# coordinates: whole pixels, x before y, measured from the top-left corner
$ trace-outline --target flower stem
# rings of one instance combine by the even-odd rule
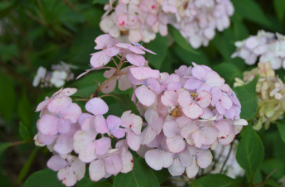
[[[228,160],[233,147],[233,143],[231,143],[230,148],[230,149],[227,156],[225,161],[224,162],[222,167],[220,171],[221,174]]]
[[[116,70],[112,77],[111,77],[105,81],[104,81],[102,85],[98,85],[97,89],[96,89],[95,93],[91,94],[90,99],[94,98],[92,97],[97,97],[102,88],[103,88],[111,81],[118,76],[122,75],[119,73],[122,66],[124,62],[124,58],[123,57],[118,65]]]

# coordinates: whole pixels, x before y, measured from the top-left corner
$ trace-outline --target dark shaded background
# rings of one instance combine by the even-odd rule
[[[89,67],[90,54],[94,52],[94,39],[103,32],[99,28],[100,17],[104,14],[102,0],[98,1],[86,0],[0,0],[0,7],[0,139],[0,187],[20,186],[27,176],[36,171],[46,168],[46,162],[51,154],[46,148],[36,148],[31,138],[36,134],[36,121],[39,113],[33,113],[38,103],[59,89],[55,88],[41,88],[32,86],[33,79],[39,66],[43,66],[50,70],[51,64],[57,64],[61,61],[78,66],[74,73],[78,75]],[[246,66],[242,59],[231,59],[231,54],[235,51],[234,42],[246,38],[250,35],[256,35],[257,31],[261,29],[272,32],[278,32],[284,35],[285,31],[284,22],[285,4],[284,0],[232,0],[235,8],[235,13],[231,18],[231,27],[220,33],[216,33],[215,37],[210,43],[208,47],[203,47],[194,52],[187,51],[174,42],[170,42],[167,51],[159,49],[156,44],[167,40],[158,35],[156,41],[146,45],[154,51],[158,53],[159,57],[149,57],[150,65],[162,71],[172,72],[182,64],[191,65],[192,61],[210,66],[223,76],[227,76],[228,83],[232,85],[235,76],[241,77],[244,70],[253,68]],[[283,165],[275,177],[277,180],[284,174],[285,160],[284,144],[281,140],[273,126],[267,133],[259,132],[264,142],[266,153],[265,165],[279,164]],[[88,75],[78,81],[70,81],[64,87],[91,88],[96,89],[97,84],[104,80],[102,72],[98,71]],[[20,122],[29,132],[24,140],[19,136]],[[232,73],[219,72],[219,67],[226,65]],[[278,73],[284,81],[284,70],[279,70]],[[267,170],[260,170],[259,175],[265,175]]]

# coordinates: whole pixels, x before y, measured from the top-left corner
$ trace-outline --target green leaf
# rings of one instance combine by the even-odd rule
[[[136,106],[133,101],[132,101],[128,95],[122,94],[113,94],[109,96],[112,96],[114,98],[119,105],[123,112],[129,110],[133,111],[131,112],[137,115],[140,115],[138,110]]]
[[[283,21],[285,13],[285,0],[274,0],[273,3],[274,3],[275,13],[276,13],[279,20],[279,21]]]
[[[32,139],[31,135],[26,126],[21,122],[19,124],[19,134],[22,140],[24,141]]]
[[[8,60],[9,60],[14,56],[18,54],[18,48],[16,44],[10,44],[6,45],[4,44],[0,44],[0,54],[1,58],[4,62],[8,62]]]
[[[257,94],[255,90],[258,79],[258,77],[257,77],[254,79],[249,83],[243,86],[241,86],[233,88],[233,90],[236,94],[242,106],[241,111],[240,117],[247,120],[251,119],[256,116],[258,109],[258,101]]]
[[[94,42],[95,38],[101,34],[103,33],[99,27],[91,27],[89,28],[85,28],[80,32],[78,32],[75,36],[74,40],[70,49],[69,58],[69,60],[75,64],[89,64],[90,58],[90,54],[94,53],[95,52],[94,48],[95,44]]]
[[[203,65],[209,65],[209,60],[205,54],[202,52],[204,51],[198,50],[199,52],[199,54],[196,54],[189,52],[186,50],[177,45],[174,45],[173,49],[175,53],[186,65],[191,66],[192,66],[192,62],[195,62],[196,64]]]
[[[13,183],[12,182],[7,176],[0,175],[0,181],[1,187],[13,187]]]
[[[23,93],[18,104],[18,111],[17,109],[18,115],[21,121],[25,124],[28,129],[32,127],[32,121],[34,113],[34,109],[31,105],[31,103],[28,98],[26,93]]]
[[[281,187],[277,182],[271,179],[267,180],[263,183],[266,184],[272,187]]]
[[[42,170],[35,172],[31,175],[28,178],[24,183],[22,187],[64,187],[64,186],[61,182],[57,177],[57,172],[53,171],[49,169],[46,169]]]
[[[276,124],[278,128],[278,130],[280,134],[280,136],[284,143],[285,143],[285,125],[279,122],[276,122]]]
[[[109,0],[93,0],[92,4],[105,4],[109,3]]]
[[[101,20],[101,18],[105,11],[100,7],[98,6],[94,7],[93,5],[92,8],[89,8],[85,10],[82,10],[82,13],[90,26],[98,26]]]
[[[215,70],[221,77],[225,79],[226,83],[227,83],[231,86],[232,86],[236,77],[241,77],[242,73],[234,64],[230,63],[222,63],[218,65],[214,67],[213,66],[213,70]]]
[[[151,41],[150,43],[146,45],[146,48],[156,53],[156,55],[149,53],[146,54],[148,58],[146,58],[150,61],[148,62],[157,69],[159,69],[162,67],[164,59],[165,59],[167,53],[168,45],[167,47],[168,41],[167,37],[163,37],[159,34],[157,34],[155,40]]]
[[[25,163],[20,172],[17,180],[17,184],[20,184],[27,175],[35,158],[36,156],[37,151],[41,148],[39,147],[35,147],[31,154],[30,155],[28,159]]]
[[[134,166],[133,170],[126,174],[120,173],[116,176],[115,177],[113,185],[113,187],[160,187],[160,185],[156,177],[152,171],[147,164],[143,161],[143,162],[134,157]]]
[[[234,51],[235,51],[235,47],[233,44],[235,40],[234,37],[234,35],[230,28],[227,29],[222,32],[224,33],[216,33],[215,37],[214,38],[211,42],[218,50],[220,54],[221,54],[225,61],[229,62],[233,61],[232,60],[231,56]]]
[[[13,145],[14,144],[10,142],[6,142],[4,143],[0,143],[0,155],[2,155],[5,151],[6,149]]]
[[[192,187],[240,187],[239,181],[238,181],[227,176],[222,174],[211,174],[200,178],[199,179],[192,182]]]
[[[265,173],[267,175],[272,174],[270,173],[274,172],[271,176],[272,178],[277,180],[281,178],[284,174],[285,170],[284,162],[283,164],[282,160],[277,159],[273,158],[271,159],[270,159],[263,161],[262,165],[261,166],[261,171]]]
[[[84,178],[76,183],[76,187],[112,187],[112,184],[108,182],[96,182],[92,181],[89,177],[84,177]]]
[[[9,14],[10,14],[10,12],[14,10],[14,9],[18,7],[19,3],[15,3],[11,4],[11,5],[7,7],[3,10],[0,11],[0,19],[1,19]]]
[[[263,182],[262,174],[260,168],[261,167],[258,167],[253,177],[252,183],[253,181],[254,184],[258,183]],[[248,176],[246,177],[248,181],[251,181],[250,177]]]
[[[255,172],[258,168],[263,160],[264,156],[264,147],[262,142],[260,138],[252,127],[251,123],[246,127],[244,127],[243,132],[244,130],[243,136],[237,148],[236,157],[237,160],[239,164],[245,171],[247,176],[251,178],[253,177]]]
[[[256,1],[252,0],[232,0],[233,6],[234,4],[235,11],[242,15],[245,18],[253,22],[264,25],[270,27],[271,25],[271,23],[267,17],[263,12],[261,7],[260,6]]]
[[[164,182],[170,175],[168,171],[169,170],[165,168],[159,171],[154,171],[154,173],[156,176],[160,184]]]
[[[82,96],[87,99],[88,99],[93,92],[94,94],[97,88],[97,87],[95,84],[94,86],[84,87],[86,88],[78,89],[78,91],[72,96],[77,96],[81,98],[82,98]]]
[[[240,21],[237,21],[233,22],[233,32],[236,40],[242,40],[248,37],[249,36],[249,32],[246,26]]]
[[[13,82],[8,79],[2,74],[0,74],[0,104],[0,112],[1,116],[7,120],[9,120],[13,115],[15,111],[15,107],[17,99],[16,97],[16,93],[14,87]]]
[[[188,52],[190,52],[196,54],[196,55],[200,53],[199,52],[191,47],[189,43],[187,41],[181,34],[178,30],[171,25],[168,25],[168,31],[169,33],[178,45]]]

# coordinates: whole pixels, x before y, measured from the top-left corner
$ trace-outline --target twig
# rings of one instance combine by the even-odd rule
[[[124,62],[122,61],[125,59],[122,59],[117,67],[117,68],[115,72],[112,77],[111,77],[104,82],[103,83],[102,85],[98,85],[97,89],[96,89],[95,93],[91,94],[90,99],[94,97],[97,97],[102,88],[103,88],[111,81],[118,76],[122,74],[119,73],[122,66]]]
[[[63,0],[66,5],[69,6],[72,10],[77,11],[76,6],[75,8],[75,4],[74,6],[73,3],[68,0]]]
[[[21,82],[27,87],[36,95],[38,95],[40,92],[37,88],[32,86],[32,82],[24,76],[21,74],[20,74],[13,69],[11,67],[4,63],[0,61],[0,66],[6,70],[2,72],[15,79],[16,79]]]
[[[256,185],[252,185],[254,186],[263,185],[260,187],[263,187],[265,182],[270,178],[270,176],[278,170],[278,168],[274,169],[270,174],[268,174],[263,182],[255,184]]]
[[[224,162],[220,171],[221,174],[226,164],[226,162],[227,162],[233,147],[233,142],[232,144],[231,142],[230,149],[227,156],[225,161]]]

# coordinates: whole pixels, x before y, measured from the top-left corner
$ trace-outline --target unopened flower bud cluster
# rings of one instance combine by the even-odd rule
[[[245,40],[236,42],[235,45],[237,48],[236,52],[232,54],[232,58],[237,57],[239,57],[245,60],[246,64],[251,65],[255,64],[257,62],[263,63],[270,62],[271,64],[272,69],[277,70],[275,69],[280,69],[282,66],[285,70],[285,36],[281,35],[282,34],[276,33],[274,36],[274,33],[266,32],[262,30],[259,30],[256,36],[251,36]]]
[[[74,79],[74,75],[71,70],[71,69],[75,69],[78,67],[71,65],[67,64],[63,62],[60,62],[62,63],[56,65],[52,65],[51,70],[53,71],[47,72],[46,68],[45,68],[41,66],[38,68],[36,76],[34,78],[33,82],[33,86],[35,87],[39,85],[42,87],[50,87],[54,86],[58,88],[62,87],[65,83],[67,81],[73,80]]]
[[[230,26],[229,16],[233,15],[234,9],[230,0],[191,0],[193,1],[185,0],[118,0],[116,6],[113,8],[114,1],[110,1],[105,7],[106,12],[102,18],[100,25],[101,29],[106,33],[108,33],[113,37],[121,41],[128,41],[126,40],[137,42],[142,41],[148,43],[156,38],[156,33],[160,33],[162,36],[166,36],[168,32],[167,24],[170,24],[177,28],[181,33],[194,48],[198,48],[201,46],[207,46],[210,40],[214,38],[215,34],[215,29],[222,31]]]
[[[251,81],[254,77],[259,76],[259,78],[256,86],[256,90],[258,97],[258,113],[256,117],[257,118],[254,124],[253,128],[257,130],[261,130],[263,123],[266,130],[270,127],[270,123],[274,123],[285,111],[285,89],[284,84],[280,78],[276,74],[275,76],[275,71],[271,67],[271,63],[267,62],[268,63],[259,63],[257,68],[255,68],[250,71],[244,72],[244,76],[243,80],[236,78],[236,82],[234,83],[234,87],[239,86],[246,84]]]
[[[107,79],[97,89],[94,95],[89,99],[85,105],[86,112],[82,113],[81,108],[69,97],[77,91],[73,88],[62,89],[38,105],[37,111],[41,111],[40,118],[37,123],[38,133],[35,138],[37,145],[46,145],[55,154],[48,162],[48,167],[58,172],[58,178],[67,186],[71,186],[83,178],[86,165],[89,164],[89,174],[92,181],[98,181],[103,178],[107,178],[118,173],[126,173],[132,170],[134,166],[133,156],[129,149],[137,152],[153,170],[159,170],[166,167],[172,176],[179,176],[185,173],[190,179],[196,176],[200,168],[206,168],[211,164],[213,157],[210,150],[214,150],[220,145],[229,145],[247,122],[240,118],[241,106],[235,94],[220,76],[209,67],[193,63],[193,67],[182,66],[172,74],[164,73],[151,69],[143,56],[146,52],[156,54],[136,43],[131,44],[120,43],[108,34],[104,34],[95,39],[96,47],[100,51],[92,54],[90,61],[92,67],[80,76],[100,68],[108,68],[104,75]],[[125,111],[121,116],[107,115],[109,108],[105,101],[98,94],[99,90],[103,93],[110,93],[116,88],[117,80],[119,90],[126,90],[133,87],[132,100],[140,111],[140,116],[129,111]],[[105,66],[111,61],[115,62],[116,68]],[[121,62],[117,64],[115,58]],[[111,139],[117,143],[113,145]]]

